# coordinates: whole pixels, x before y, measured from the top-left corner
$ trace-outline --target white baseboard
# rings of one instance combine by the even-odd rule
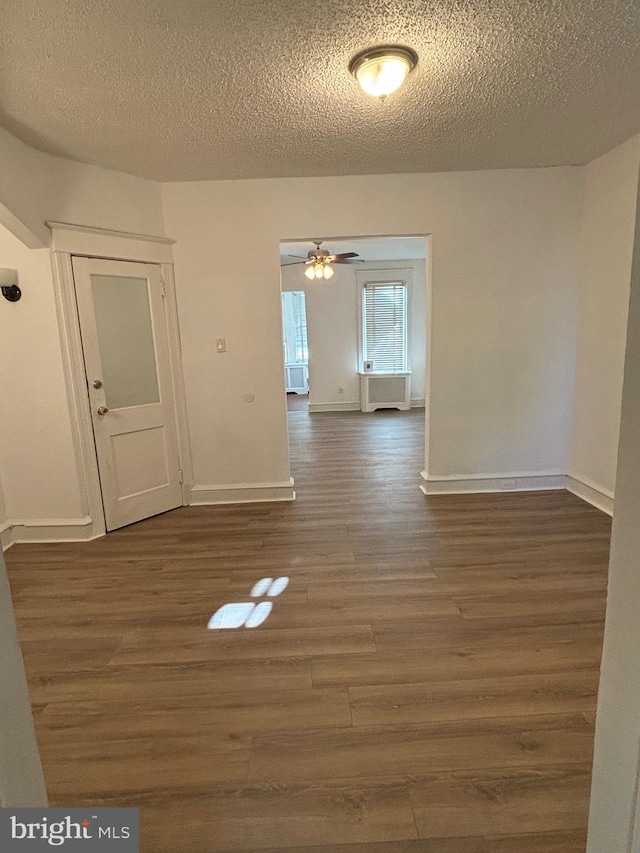
[[[202,486],[196,485],[192,487],[189,501],[189,505],[229,504],[251,502],[295,501],[294,481],[291,477],[289,482],[258,483],[213,485]]]
[[[60,519],[44,519],[10,520],[6,523],[4,531],[0,531],[0,537],[2,538],[3,550],[16,543],[45,543],[89,541],[103,534],[94,532],[92,520],[89,516],[84,518]]]
[[[424,470],[421,474],[422,482],[420,488],[425,495],[433,495],[566,489],[609,515],[613,515],[614,493],[585,478],[580,478],[557,471],[537,472],[517,472],[488,475],[428,475]],[[8,520],[0,524],[0,543],[4,552],[14,543],[45,543],[87,541],[97,538],[104,534],[95,532],[90,517],[70,519],[48,519]],[[294,482],[291,477],[288,483],[268,483],[230,484],[215,486],[195,486],[191,489],[189,505],[226,504],[257,502],[290,501],[295,499]],[[503,488],[503,480],[514,481],[514,488]]]
[[[360,411],[361,407],[361,403],[358,401],[354,402],[319,403],[309,403],[308,409],[310,413],[325,412],[354,411]],[[425,398],[412,399],[410,404],[411,408],[425,408]]]
[[[6,551],[13,543],[13,539],[11,533],[11,524],[9,520],[7,520],[0,525],[0,544],[2,551]]]
[[[613,515],[614,499],[614,493],[610,490],[603,487],[584,477],[579,478],[572,475],[566,474],[566,489],[575,495],[611,516]]]
[[[421,475],[422,481],[420,488],[425,495],[507,492],[520,491],[552,490],[565,488],[565,475],[560,471],[532,472],[514,472],[493,474],[455,475],[430,475],[423,471]],[[504,486],[507,480],[509,485]]]
[[[355,411],[360,411],[360,401],[355,402],[344,402],[322,403],[309,403],[308,409],[310,413],[323,412]]]

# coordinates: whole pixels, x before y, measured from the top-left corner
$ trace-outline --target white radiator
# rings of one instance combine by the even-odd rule
[[[285,364],[285,370],[286,392],[295,392],[299,394],[303,394],[308,393],[308,366],[305,364],[293,363]]]
[[[360,372],[361,390],[361,412],[372,412],[380,408],[396,408],[402,410],[410,410],[411,374],[406,372],[402,373],[379,374]]]

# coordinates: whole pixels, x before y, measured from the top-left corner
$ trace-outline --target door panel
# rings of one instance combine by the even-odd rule
[[[116,477],[118,482],[118,491],[122,497],[131,497],[168,484],[170,476],[164,427],[153,426],[145,430],[129,431],[122,434],[112,434],[111,438]]]
[[[175,412],[160,270],[157,265],[87,258],[73,258],[73,265],[87,378],[107,529],[111,530],[182,505]]]

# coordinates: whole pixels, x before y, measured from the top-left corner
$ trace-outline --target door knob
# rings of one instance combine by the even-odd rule
[[[106,414],[110,411],[107,407],[103,406],[99,406],[97,409],[97,414],[102,416]]]

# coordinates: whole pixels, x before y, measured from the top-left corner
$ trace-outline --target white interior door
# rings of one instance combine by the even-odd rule
[[[86,371],[107,530],[112,530],[182,505],[175,411],[162,285],[159,265],[76,257],[73,266]]]

